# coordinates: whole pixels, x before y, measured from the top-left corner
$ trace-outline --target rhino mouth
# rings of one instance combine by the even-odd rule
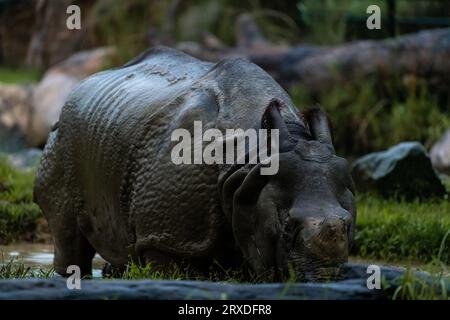
[[[342,280],[343,278],[342,266],[347,262],[345,258],[339,259],[332,259],[324,258],[320,259],[316,258],[311,258],[301,254],[293,253],[290,255],[289,264],[294,272],[296,281],[303,282],[324,282]]]
[[[312,271],[306,271],[301,274],[296,276],[302,281],[309,282],[325,282],[342,280],[344,278],[341,268],[342,267],[337,266],[335,267],[324,267],[316,269]]]

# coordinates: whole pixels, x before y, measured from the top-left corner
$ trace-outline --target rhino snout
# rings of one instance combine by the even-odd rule
[[[325,274],[337,274],[339,269],[343,263],[347,262],[348,258],[349,244],[349,233],[351,222],[350,214],[342,208],[342,212],[321,218],[309,218],[302,221],[292,247],[291,260],[296,268],[301,278],[305,277],[309,280],[318,280],[322,278],[326,278]]]
[[[336,257],[337,259],[340,255],[347,254],[348,244],[348,232],[350,228],[351,221],[350,214],[340,216],[334,215],[323,218],[318,218],[308,219],[304,222],[297,240],[308,250],[311,250],[319,256],[326,254],[331,258]]]

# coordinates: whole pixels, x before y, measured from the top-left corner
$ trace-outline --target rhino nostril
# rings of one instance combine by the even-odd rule
[[[343,218],[339,217],[332,216],[325,219],[320,229],[321,229],[320,232],[324,237],[329,238],[336,238],[342,235],[343,236],[347,233],[348,227],[346,222]]]

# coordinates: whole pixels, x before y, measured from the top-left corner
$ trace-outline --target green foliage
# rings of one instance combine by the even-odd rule
[[[446,189],[448,194],[450,194],[450,176],[442,174],[439,175],[439,176]]]
[[[153,267],[151,263],[146,264],[138,263],[130,261],[125,270],[121,276],[122,279],[130,280],[147,279],[157,280],[162,279],[171,279],[175,280],[182,279],[188,279],[192,277],[188,271],[183,271],[180,266],[175,265],[171,266],[168,271],[157,270]]]
[[[435,16],[440,17],[448,17],[448,12],[450,12],[450,2],[446,1],[415,1],[413,2],[409,0],[397,0],[397,9],[398,15],[402,16],[411,17],[431,17]]]
[[[128,280],[148,279],[159,280],[167,279],[176,280],[192,280],[215,281],[219,281],[231,283],[240,283],[247,282],[254,283],[261,282],[263,276],[257,276],[242,267],[233,269],[232,268],[226,269],[224,268],[216,261],[209,267],[208,272],[202,272],[192,266],[184,264],[171,264],[163,270],[152,265],[152,263],[143,263],[130,260],[126,267],[124,272],[113,270],[112,274],[107,277],[112,278],[118,278]]]
[[[448,291],[450,288],[450,275],[448,271],[448,266],[441,261],[438,257],[423,268],[426,274],[421,274],[410,268],[406,270],[402,278],[397,282],[397,286],[392,295],[393,300],[399,299],[406,300],[449,300]],[[441,243],[440,253],[445,249],[444,245],[450,232],[449,230]],[[389,286],[383,285],[384,289],[389,289]]]
[[[147,48],[145,37],[149,27],[149,22],[160,23],[163,16],[152,14],[153,10],[162,11],[154,5],[163,5],[165,2],[157,2],[150,4],[146,1],[139,0],[123,1],[107,0],[105,1],[97,1],[94,5],[91,15],[92,22],[97,28],[96,32],[97,42],[102,44],[114,46],[117,50],[117,60],[110,62],[111,66],[121,64],[136,56]]]
[[[40,73],[36,70],[25,68],[19,68],[14,69],[10,68],[0,67],[0,83],[7,83],[11,84],[20,83],[34,83],[38,81],[40,77]]]
[[[35,172],[31,171],[19,171],[10,166],[6,159],[0,159],[0,244],[4,244],[19,239],[21,235],[34,229],[37,219],[42,216],[41,209],[32,201],[33,185]]]
[[[297,3],[300,13],[301,19],[307,30],[305,33],[309,42],[325,45],[335,45],[354,38],[364,39],[365,38],[383,38],[391,36],[388,26],[388,10],[387,1],[383,0],[299,0]],[[445,14],[450,11],[450,5],[448,1],[419,1],[395,0],[395,14],[397,18],[396,33],[401,34],[413,32],[419,29],[424,29],[431,25],[440,21],[446,22],[449,16]],[[366,22],[369,15],[366,11],[370,5],[376,5],[380,8],[381,14],[381,25],[383,27],[379,30],[368,30],[366,27]],[[415,22],[420,23],[417,26],[413,24]]]
[[[438,258],[445,263],[449,263],[450,253],[450,239],[447,238],[443,244],[442,242],[446,234],[450,229],[450,203],[446,200],[437,200],[430,202],[406,202],[382,199],[368,195],[358,197],[357,205],[358,209],[354,253],[362,257],[380,259],[384,261],[392,261],[409,259],[426,263]],[[440,249],[442,244],[444,249]]]
[[[24,263],[20,262],[13,258],[6,262],[4,262],[3,256],[0,262],[0,279],[14,279],[35,277],[40,278],[49,278],[54,276],[55,272],[53,268],[47,269],[33,269],[30,267],[25,265]]]
[[[424,85],[418,86],[414,85],[409,88],[406,98],[403,102],[396,96],[392,106],[391,112],[389,116],[390,120],[389,124],[392,129],[391,136],[391,144],[406,140],[417,140],[423,142],[426,147],[430,147],[442,134],[446,129],[450,127],[450,118],[449,109],[440,108],[436,97],[429,92]]]
[[[411,80],[407,86],[395,79],[382,83],[372,80],[357,84],[342,83],[335,88],[318,96],[314,96],[304,88],[300,86],[293,87],[290,92],[295,104],[303,109],[307,106],[319,104],[327,111],[332,121],[336,147],[339,153],[348,156],[355,156],[378,150],[382,150],[404,141],[421,141],[428,149],[450,126],[450,107],[438,101],[438,97],[429,90],[424,83],[417,79]]]
[[[237,19],[239,15],[245,12],[251,15],[267,40],[275,43],[280,42],[294,42],[299,40],[299,30],[295,21],[286,13],[270,9],[270,7],[263,7],[256,1],[252,1],[248,3],[244,3],[236,1],[221,1],[199,1],[195,4],[187,7],[180,10],[176,28],[176,33],[178,41],[199,41],[204,33],[208,32],[215,35],[225,43],[229,45],[234,45],[236,41],[235,35]]]
[[[267,39],[274,42],[299,41],[299,29],[292,16],[296,17],[296,13],[279,11],[271,8],[284,9],[291,6],[287,4],[274,4],[269,1],[263,5],[260,1],[243,2],[236,0],[223,0],[213,1],[201,0],[189,2],[179,2],[175,10],[170,1],[156,1],[138,0],[124,1],[106,0],[96,2],[90,16],[90,23],[95,26],[92,37],[101,45],[114,45],[118,50],[118,60],[109,62],[112,66],[126,62],[147,48],[150,44],[166,43],[186,41],[201,41],[205,33],[211,33],[227,45],[234,45],[236,41],[235,37],[237,17],[244,12],[253,15],[258,25]]]
[[[312,41],[321,45],[333,45],[341,43],[345,40],[346,26],[346,22],[345,18],[348,10],[349,4],[349,0],[303,0],[298,2],[298,6],[304,23],[308,29]]]

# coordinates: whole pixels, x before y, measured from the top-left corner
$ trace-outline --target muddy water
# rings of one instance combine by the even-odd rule
[[[38,270],[38,269],[47,270],[53,267],[53,246],[49,244],[16,243],[18,244],[7,245],[5,246],[0,245],[0,264],[8,262],[13,259],[14,263],[22,263],[26,266]],[[101,277],[101,270],[105,262],[97,253],[93,261],[93,277]]]

